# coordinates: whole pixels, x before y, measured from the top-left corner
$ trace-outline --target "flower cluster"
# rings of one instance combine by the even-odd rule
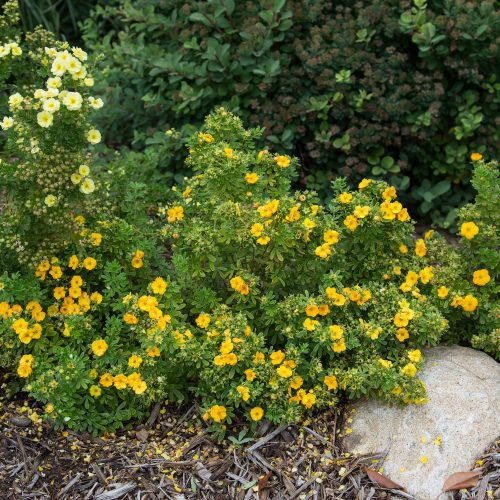
[[[91,114],[103,106],[103,101],[90,93],[94,83],[86,52],[65,42],[57,42],[47,33],[36,32],[26,35],[26,42],[4,42],[0,47],[0,63],[9,68],[9,72],[0,72],[0,80],[4,77],[8,96],[5,106],[9,113],[0,118],[0,127],[5,133],[9,155],[0,165],[0,183],[16,195],[7,198],[0,235],[0,243],[11,251],[22,265],[31,264],[62,252],[79,228],[74,217],[92,212],[92,206],[95,201],[90,195],[99,188],[91,172],[92,157],[88,152],[88,147],[100,143],[100,132],[93,127],[90,120]],[[30,68],[30,78],[25,80],[23,71],[16,72],[16,58],[23,58],[22,65]],[[11,32],[9,27],[5,33],[0,29],[0,44]]]

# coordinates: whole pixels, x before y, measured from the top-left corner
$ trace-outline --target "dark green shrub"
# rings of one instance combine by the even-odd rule
[[[106,7],[98,6],[83,27],[88,48],[104,55],[101,73],[97,79],[109,105],[102,122],[109,143],[132,143],[143,148],[147,140],[172,143],[164,161],[168,165],[170,158],[181,169],[179,149],[163,132],[172,126],[183,132],[187,126],[198,125],[213,107],[220,104],[242,116],[248,123],[265,125],[267,139],[279,151],[295,153],[302,161],[301,182],[326,194],[331,179],[339,174],[355,178],[368,175],[388,180],[407,192],[415,212],[449,226],[456,215],[454,208],[470,200],[468,156],[472,150],[494,155],[497,141],[498,84],[495,69],[500,18],[492,0],[478,2],[454,1],[414,1],[379,0],[345,1],[266,0],[237,3],[233,0],[187,1],[176,0],[116,0]]]

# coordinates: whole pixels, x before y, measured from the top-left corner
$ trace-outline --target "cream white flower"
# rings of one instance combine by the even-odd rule
[[[87,75],[87,71],[85,67],[83,65],[80,70],[72,75],[73,79],[75,80],[84,79]]]
[[[14,56],[18,56],[22,55],[22,51],[21,47],[19,47],[16,43],[11,49],[12,55]]]
[[[4,45],[0,45],[0,58],[4,57],[10,54],[10,47]]]
[[[56,76],[63,76],[66,70],[66,63],[61,58],[57,57],[53,62],[51,68],[51,72]]]
[[[54,88],[51,88],[46,91],[46,98],[51,98],[56,96],[59,94],[59,90]]]
[[[90,172],[90,168],[86,165],[80,165],[78,171],[81,176],[84,177],[88,176]]]
[[[46,128],[50,127],[52,125],[53,121],[53,114],[47,111],[42,111],[37,114],[37,122],[41,127]]]
[[[34,97],[37,99],[43,99],[47,97],[47,91],[43,89],[36,89],[34,93]]]
[[[80,187],[80,191],[84,194],[90,194],[94,192],[95,190],[95,185],[93,180],[89,178],[85,178],[87,179],[84,179]]]
[[[94,79],[92,77],[88,77],[84,79],[84,85],[88,87],[92,87],[94,84]]]
[[[9,107],[11,110],[16,108],[21,104],[23,100],[23,96],[19,93],[15,93],[10,96],[8,101],[9,105]]]
[[[14,125],[14,121],[12,117],[11,117],[5,116],[0,123],[0,127],[4,130],[6,130],[10,128]]]
[[[96,129],[91,129],[87,134],[87,140],[92,144],[98,144],[101,140],[101,133]]]
[[[73,173],[70,178],[72,183],[76,185],[80,183],[82,179],[82,176],[78,173]]]
[[[82,62],[87,60],[87,54],[85,51],[78,47],[73,47],[72,50],[74,56],[78,58]]]
[[[46,195],[44,202],[48,207],[52,207],[53,206],[57,203],[57,197],[51,194],[47,196]]]
[[[80,93],[78,92],[68,92],[64,95],[62,103],[66,106],[68,110],[78,110],[80,109],[82,105],[83,99]]]
[[[104,104],[101,98],[95,98],[91,96],[88,99],[90,106],[94,109],[98,109],[102,108],[103,104]]]
[[[82,64],[81,63],[78,59],[74,57],[70,57],[67,62],[67,70],[70,74],[74,74],[79,72],[82,68]]]
[[[60,108],[60,104],[59,100],[52,98],[50,98],[43,102],[43,109],[46,111],[53,113],[59,110]]]
[[[55,89],[60,87],[62,83],[61,78],[59,77],[49,77],[46,84],[48,89],[52,88]]]

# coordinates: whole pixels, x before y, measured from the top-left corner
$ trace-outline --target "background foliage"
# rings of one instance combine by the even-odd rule
[[[84,38],[91,51],[104,55],[98,81],[110,107],[101,120],[109,143],[131,143],[135,148],[163,144],[168,150],[160,167],[182,169],[179,142],[219,103],[243,117],[247,123],[266,126],[265,138],[279,150],[297,155],[301,161],[301,182],[328,195],[330,179],[340,174],[356,179],[367,175],[391,181],[411,200],[412,212],[449,226],[457,215],[454,208],[470,200],[468,156],[472,150],[495,154],[498,142],[498,76],[493,63],[498,53],[499,15],[492,0],[477,2],[453,0],[431,2],[395,0],[332,1],[278,0],[247,1],[243,5],[230,0],[195,1],[186,3],[180,0],[116,0],[104,6],[98,5],[84,25]],[[182,134],[165,137],[164,130],[176,127]]]

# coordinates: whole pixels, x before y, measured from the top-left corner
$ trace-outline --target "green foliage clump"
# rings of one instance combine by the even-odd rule
[[[171,202],[150,215],[150,222],[129,220],[124,208],[128,194],[111,210],[106,209],[79,221],[80,226],[72,241],[59,255],[47,256],[31,272],[3,274],[0,289],[0,366],[19,377],[23,388],[45,405],[45,416],[59,425],[97,433],[122,426],[127,420],[142,416],[152,401],[180,400],[196,396],[211,429],[221,433],[238,413],[253,423],[265,418],[273,422],[295,421],[311,409],[335,405],[341,393],[354,397],[372,394],[399,403],[425,402],[425,389],[416,376],[423,361],[422,347],[436,344],[447,326],[440,312],[419,293],[406,293],[390,275],[395,267],[418,269],[420,257],[407,249],[413,247],[413,225],[407,212],[396,198],[395,189],[380,181],[363,180],[357,190],[351,190],[342,179],[334,184],[335,197],[329,206],[322,206],[313,192],[291,192],[290,187],[298,160],[255,148],[262,129],[245,130],[239,119],[222,108],[207,118],[205,128],[190,139],[188,163],[196,174],[186,185],[172,190]],[[96,192],[103,200],[114,192],[111,186]],[[139,208],[149,206],[137,197]]]
[[[441,303],[440,309],[450,322],[448,341],[469,344],[490,354],[498,359],[500,355],[500,328],[499,321],[500,313],[498,299],[499,290],[498,279],[500,264],[498,249],[500,245],[499,233],[500,221],[499,176],[497,161],[486,162],[476,158],[472,184],[477,192],[474,203],[468,204],[460,210],[460,242],[455,245],[450,245],[437,236],[431,240],[429,259],[439,262],[435,283],[437,302]]]
[[[144,148],[148,142],[163,143],[168,151],[159,167],[181,169],[182,146],[174,136],[164,138],[165,129],[177,128],[181,138],[188,137],[209,111],[221,104],[244,118],[249,124],[265,126],[265,139],[282,153],[295,154],[301,158],[300,181],[324,195],[331,194],[329,182],[340,174],[356,179],[369,175],[395,184],[417,213],[448,227],[454,222],[457,207],[471,199],[468,157],[471,150],[495,155],[499,141],[497,124],[499,83],[494,64],[500,23],[494,0],[472,2],[431,2],[415,0],[413,4],[381,0],[338,1],[269,0],[238,3],[232,0],[194,1],[116,0],[105,6],[97,6],[84,26],[85,40],[94,53],[103,55],[99,87],[111,106],[100,120],[108,141]]]

